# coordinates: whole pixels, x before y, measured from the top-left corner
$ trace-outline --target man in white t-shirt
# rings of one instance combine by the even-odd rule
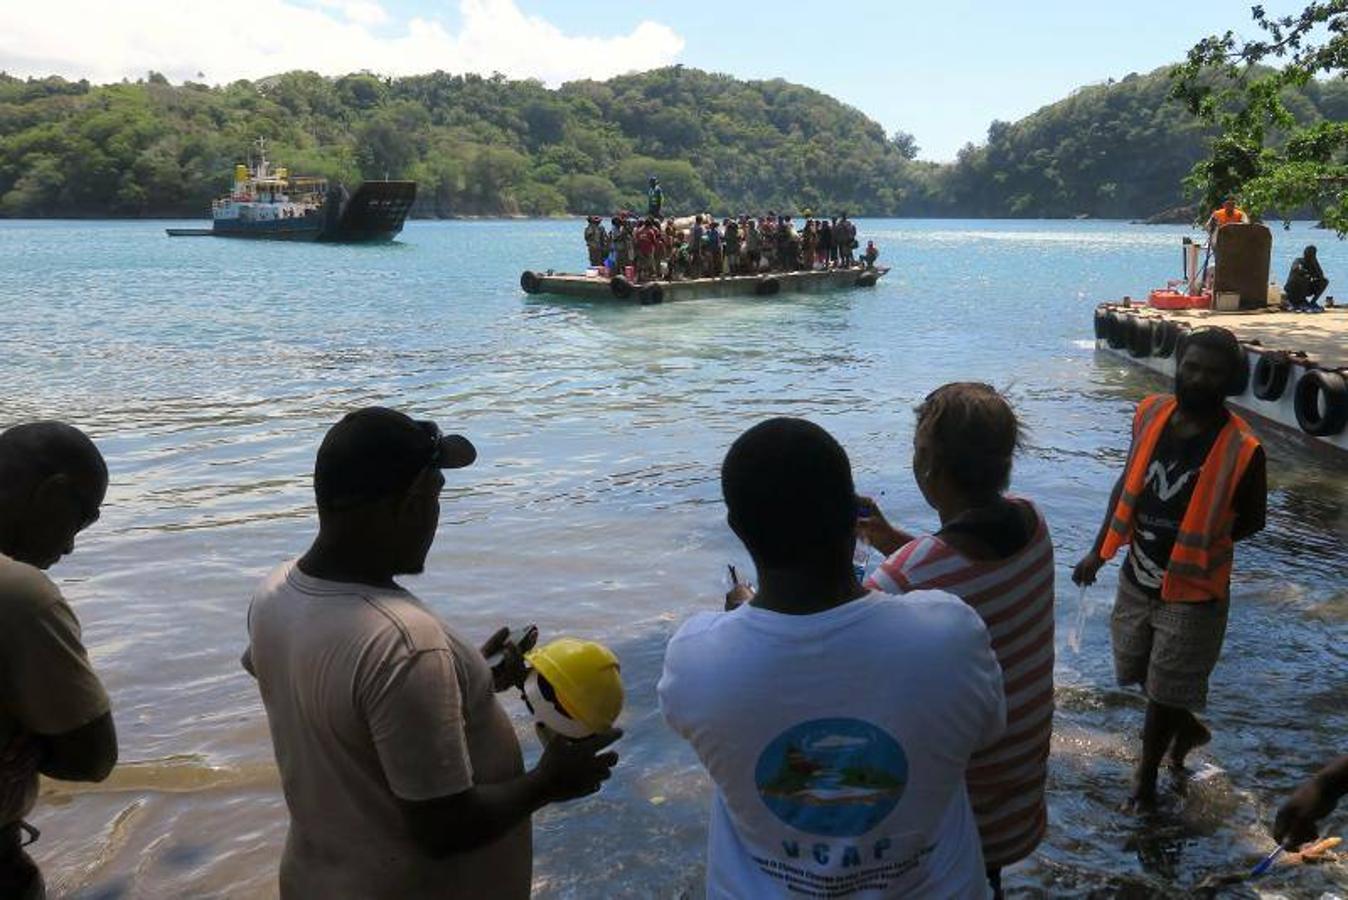
[[[937,591],[916,591],[899,598],[869,593],[857,583],[851,562],[857,504],[847,454],[822,428],[802,420],[779,418],[755,426],[733,443],[721,470],[730,526],[753,558],[761,586],[750,602],[727,613],[699,613],[682,626],[669,645],[658,690],[664,718],[693,746],[714,783],[707,868],[709,898],[790,896],[984,898],[989,895],[976,825],[965,789],[965,769],[972,753],[1000,737],[1005,719],[1002,676],[979,615],[956,597]]]
[[[515,731],[494,695],[515,679],[489,669],[483,654],[394,581],[397,575],[421,573],[437,528],[444,469],[469,465],[477,454],[470,441],[388,409],[368,408],[349,414],[329,430],[318,453],[313,477],[321,528],[306,554],[271,573],[254,596],[248,614],[249,645],[242,664],[259,682],[291,819],[279,875],[284,898],[398,898],[528,898],[531,886],[531,814],[546,804],[592,794],[608,778],[617,754],[600,751],[619,735],[617,731],[582,741],[553,740],[532,772],[525,772]],[[507,646],[507,656],[519,665],[518,648]]]

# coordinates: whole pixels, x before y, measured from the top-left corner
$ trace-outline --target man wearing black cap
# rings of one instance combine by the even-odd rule
[[[549,745],[536,768],[525,773],[513,727],[492,693],[511,679],[495,677],[481,653],[393,580],[397,575],[421,573],[437,528],[444,469],[467,467],[477,454],[469,440],[386,408],[370,408],[350,413],[329,430],[318,452],[314,475],[320,532],[304,556],[273,571],[254,596],[248,613],[249,646],[242,663],[259,681],[291,820],[279,876],[282,897],[367,898],[526,898],[531,884],[530,814],[546,804],[594,793],[609,776],[617,754],[602,751],[618,734]]]

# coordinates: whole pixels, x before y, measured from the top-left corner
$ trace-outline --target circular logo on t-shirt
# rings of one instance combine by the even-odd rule
[[[852,718],[830,718],[809,721],[789,728],[772,741],[760,756],[755,769],[755,784],[765,804],[781,820],[793,828],[811,834],[838,837],[861,836],[876,826],[894,809],[903,794],[908,778],[908,760],[902,747],[892,736],[870,723]]]

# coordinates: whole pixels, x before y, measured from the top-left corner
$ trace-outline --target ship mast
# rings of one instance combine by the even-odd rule
[[[258,149],[258,157],[259,159],[255,174],[255,179],[265,179],[268,175],[268,162],[265,153],[265,138],[261,137],[256,139],[255,144]]]

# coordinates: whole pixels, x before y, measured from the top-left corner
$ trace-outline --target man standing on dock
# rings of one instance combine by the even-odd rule
[[[1219,657],[1226,630],[1234,543],[1261,531],[1265,522],[1266,482],[1264,451],[1246,423],[1226,409],[1224,397],[1233,392],[1244,365],[1240,344],[1227,329],[1205,328],[1191,333],[1177,367],[1174,396],[1151,395],[1137,407],[1126,466],[1111,495],[1103,525],[1092,548],[1075,567],[1072,580],[1081,586],[1092,584],[1100,567],[1127,543],[1129,550],[1117,592],[1111,627],[1118,684],[1142,686],[1148,699],[1141,751],[1127,808],[1142,811],[1156,805],[1158,768],[1168,749],[1172,770],[1182,772],[1187,753],[1210,740],[1210,732],[1194,715],[1205,707],[1208,681]]]
[[[1215,234],[1221,227],[1231,224],[1248,224],[1250,220],[1245,211],[1238,208],[1235,197],[1227,197],[1222,206],[1214,210],[1205,224],[1205,229],[1209,235],[1210,239],[1215,238]]]

